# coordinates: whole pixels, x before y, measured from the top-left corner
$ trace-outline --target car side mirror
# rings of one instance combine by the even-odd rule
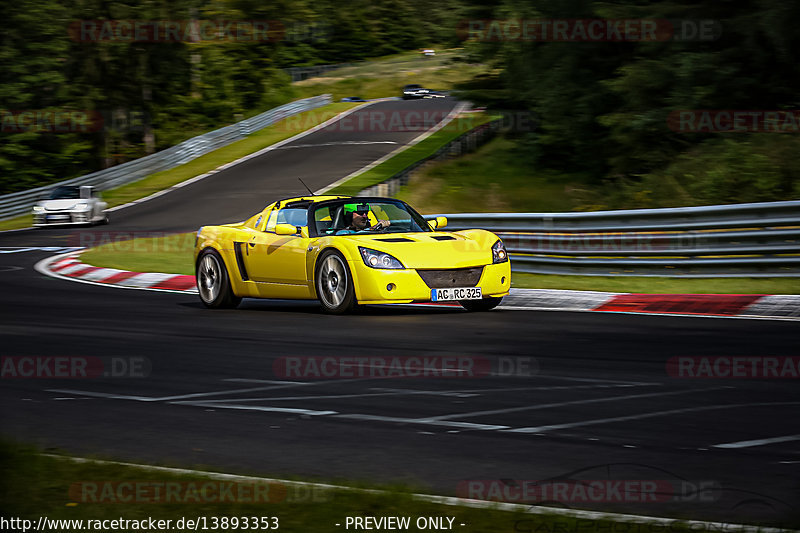
[[[438,216],[433,220],[429,222],[432,228],[432,229],[437,230],[441,229],[447,226],[447,218],[443,216]]]
[[[298,233],[298,229],[296,226],[289,224],[277,224],[275,227],[275,234],[285,236],[291,235],[295,235]]]

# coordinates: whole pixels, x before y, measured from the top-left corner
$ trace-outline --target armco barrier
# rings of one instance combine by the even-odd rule
[[[134,182],[156,172],[167,170],[188,162],[200,156],[245,137],[286,117],[331,103],[331,95],[322,95],[289,103],[236,123],[187,140],[179,144],[150,155],[106,169],[82,176],[37,188],[0,196],[0,219],[27,213],[38,199],[59,185],[93,185],[102,190],[109,189]]]
[[[497,233],[505,243],[512,261],[512,270],[519,272],[570,275],[716,277],[800,277],[800,201],[788,201],[696,207],[562,213],[448,214],[448,230],[483,228]],[[471,151],[491,138],[500,127],[500,121],[493,121],[472,130],[447,144],[434,154],[409,166],[385,181],[361,191],[362,196],[391,196],[409,182],[411,175],[430,162]]]
[[[570,213],[445,214],[448,218],[448,230],[483,228],[497,233],[506,244],[514,271],[546,274],[711,277],[800,277],[800,201],[786,201],[697,207]]]

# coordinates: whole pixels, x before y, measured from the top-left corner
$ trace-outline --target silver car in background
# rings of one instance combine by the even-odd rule
[[[85,224],[108,223],[107,203],[102,200],[98,191],[93,186],[58,186],[47,197],[38,201],[33,208],[34,226],[41,227],[49,225],[76,224]]]

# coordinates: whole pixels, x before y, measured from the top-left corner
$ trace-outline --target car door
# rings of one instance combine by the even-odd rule
[[[307,221],[307,208],[286,207],[272,210],[263,229],[252,232],[248,243],[242,243],[243,261],[249,279],[255,282],[302,286],[307,288],[306,265],[306,257],[308,244]],[[294,235],[276,235],[275,230],[276,224],[290,224],[299,228],[306,227],[305,232],[301,231]]]

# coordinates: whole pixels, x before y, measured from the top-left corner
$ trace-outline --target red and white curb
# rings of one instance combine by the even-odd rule
[[[800,295],[722,294],[645,294],[539,289],[513,289],[498,308],[512,310],[600,312],[698,317],[787,320],[800,321]],[[195,276],[164,273],[144,273],[92,266],[81,262],[78,256],[81,252],[71,252],[42,260],[34,267],[41,273],[53,277],[92,284],[131,289],[164,291],[197,294]],[[419,304],[440,307],[448,304]]]
[[[131,289],[152,290],[185,293],[197,293],[195,276],[163,273],[142,273],[110,268],[98,267],[82,263],[78,257],[79,251],[47,258],[37,263],[34,268],[40,273],[53,277],[91,284]]]

